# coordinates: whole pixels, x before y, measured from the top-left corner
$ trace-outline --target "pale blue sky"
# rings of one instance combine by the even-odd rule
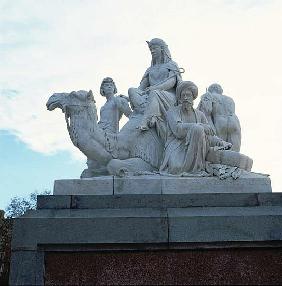
[[[184,79],[194,81],[198,86],[201,95],[209,84],[217,82],[223,86],[224,92],[236,101],[236,111],[242,126],[242,152],[254,159],[254,171],[271,174],[274,191],[279,191],[282,183],[281,169],[282,155],[280,151],[282,116],[281,110],[282,102],[282,59],[281,55],[282,47],[281,31],[282,23],[282,1],[278,0],[232,0],[179,0],[173,1],[101,0],[0,0],[0,180],[0,208],[4,208],[11,197],[15,195],[24,195],[36,190],[51,189],[54,179],[79,177],[85,165],[85,158],[72,145],[69,138],[62,113],[58,111],[46,112],[45,102],[52,93],[84,89],[92,89],[99,108],[105,100],[99,94],[100,81],[106,76],[114,77],[119,93],[126,94],[129,87],[138,85],[143,74],[150,63],[150,55],[145,41],[157,37],[163,38],[168,44],[174,60],[185,69]]]
[[[72,178],[79,178],[80,173],[84,167],[84,162],[75,160],[71,158],[68,152],[59,152],[54,155],[46,155],[30,150],[27,145],[18,140],[16,136],[12,135],[6,131],[0,131],[0,141],[1,159],[0,172],[1,192],[0,209],[5,208],[12,196],[25,196],[35,191],[42,192],[45,190],[53,190],[53,183],[55,179]]]

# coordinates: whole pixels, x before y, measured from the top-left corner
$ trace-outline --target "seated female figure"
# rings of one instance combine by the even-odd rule
[[[167,45],[163,40],[155,38],[149,42],[147,42],[152,56],[151,66],[147,70],[144,75],[138,88],[129,88],[129,97],[138,95],[146,97],[147,105],[143,119],[139,127],[142,131],[146,130],[155,125],[159,135],[164,139],[166,125],[164,122],[164,113],[176,103],[175,94],[176,86],[181,79],[180,71],[176,63],[171,60],[171,56]]]

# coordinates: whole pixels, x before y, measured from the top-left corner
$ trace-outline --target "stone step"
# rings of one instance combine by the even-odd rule
[[[165,194],[161,195],[153,194],[146,194],[132,195],[128,194],[122,195],[41,195],[37,196],[37,209],[112,209],[135,208],[181,208],[204,207],[241,207],[264,206],[282,206],[282,193],[197,193],[190,194]]]
[[[214,242],[259,241],[282,240],[282,206],[253,206],[251,207],[209,207],[175,208],[160,209],[152,208],[97,209],[44,209],[29,211],[14,222],[14,235],[12,249],[36,249],[38,245],[49,244],[76,244],[117,243],[153,243]]]

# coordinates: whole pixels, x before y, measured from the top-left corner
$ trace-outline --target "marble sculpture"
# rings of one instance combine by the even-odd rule
[[[198,108],[200,110],[204,113],[210,125],[218,136],[224,140],[232,144],[231,150],[240,152],[241,140],[241,130],[240,123],[238,118],[235,114],[235,104],[233,99],[223,94],[223,88],[218,84],[213,84],[209,86],[207,91],[201,98]]]
[[[191,81],[183,81],[182,76],[184,69],[179,67],[172,59],[168,46],[163,40],[156,38],[147,43],[152,56],[151,64],[145,73],[138,88],[129,87],[128,96],[120,95],[116,96],[117,89],[113,79],[108,77],[101,82],[100,94],[106,97],[107,101],[100,111],[100,122],[98,118],[93,92],[83,90],[66,93],[54,93],[49,99],[46,105],[49,111],[59,108],[63,111],[68,131],[72,142],[87,158],[88,168],[83,171],[81,178],[92,177],[102,175],[115,175],[122,176],[129,175],[158,174],[170,176],[216,176],[222,179],[229,177],[235,179],[245,172],[250,172],[252,167],[252,159],[240,153],[241,133],[239,120],[235,114],[235,103],[231,98],[222,94],[223,90],[219,84],[212,84],[201,98],[198,108],[194,108],[193,103],[198,94],[198,87]],[[130,120],[119,130],[119,122],[123,114]]]

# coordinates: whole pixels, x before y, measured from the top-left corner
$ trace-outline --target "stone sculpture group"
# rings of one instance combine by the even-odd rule
[[[128,96],[118,95],[116,86],[112,78],[108,77],[101,82],[100,94],[106,97],[106,103],[101,109],[99,123],[94,97],[92,91],[74,91],[70,93],[56,93],[51,96],[46,104],[49,111],[61,108],[65,116],[68,132],[73,143],[82,153],[86,155],[88,168],[83,171],[81,178],[87,178],[102,175],[135,175],[158,174],[172,176],[217,176],[221,179],[229,177],[236,179],[243,173],[251,171],[252,161],[249,157],[240,153],[241,135],[240,123],[235,113],[235,102],[224,94],[220,84],[212,84],[201,98],[198,108],[193,108],[193,103],[198,95],[198,88],[192,81],[183,81],[181,74],[185,71],[172,60],[167,44],[163,40],[155,38],[148,43],[152,58],[151,66],[147,69],[138,88],[129,88]],[[130,119],[119,132],[119,122],[123,114]]]

